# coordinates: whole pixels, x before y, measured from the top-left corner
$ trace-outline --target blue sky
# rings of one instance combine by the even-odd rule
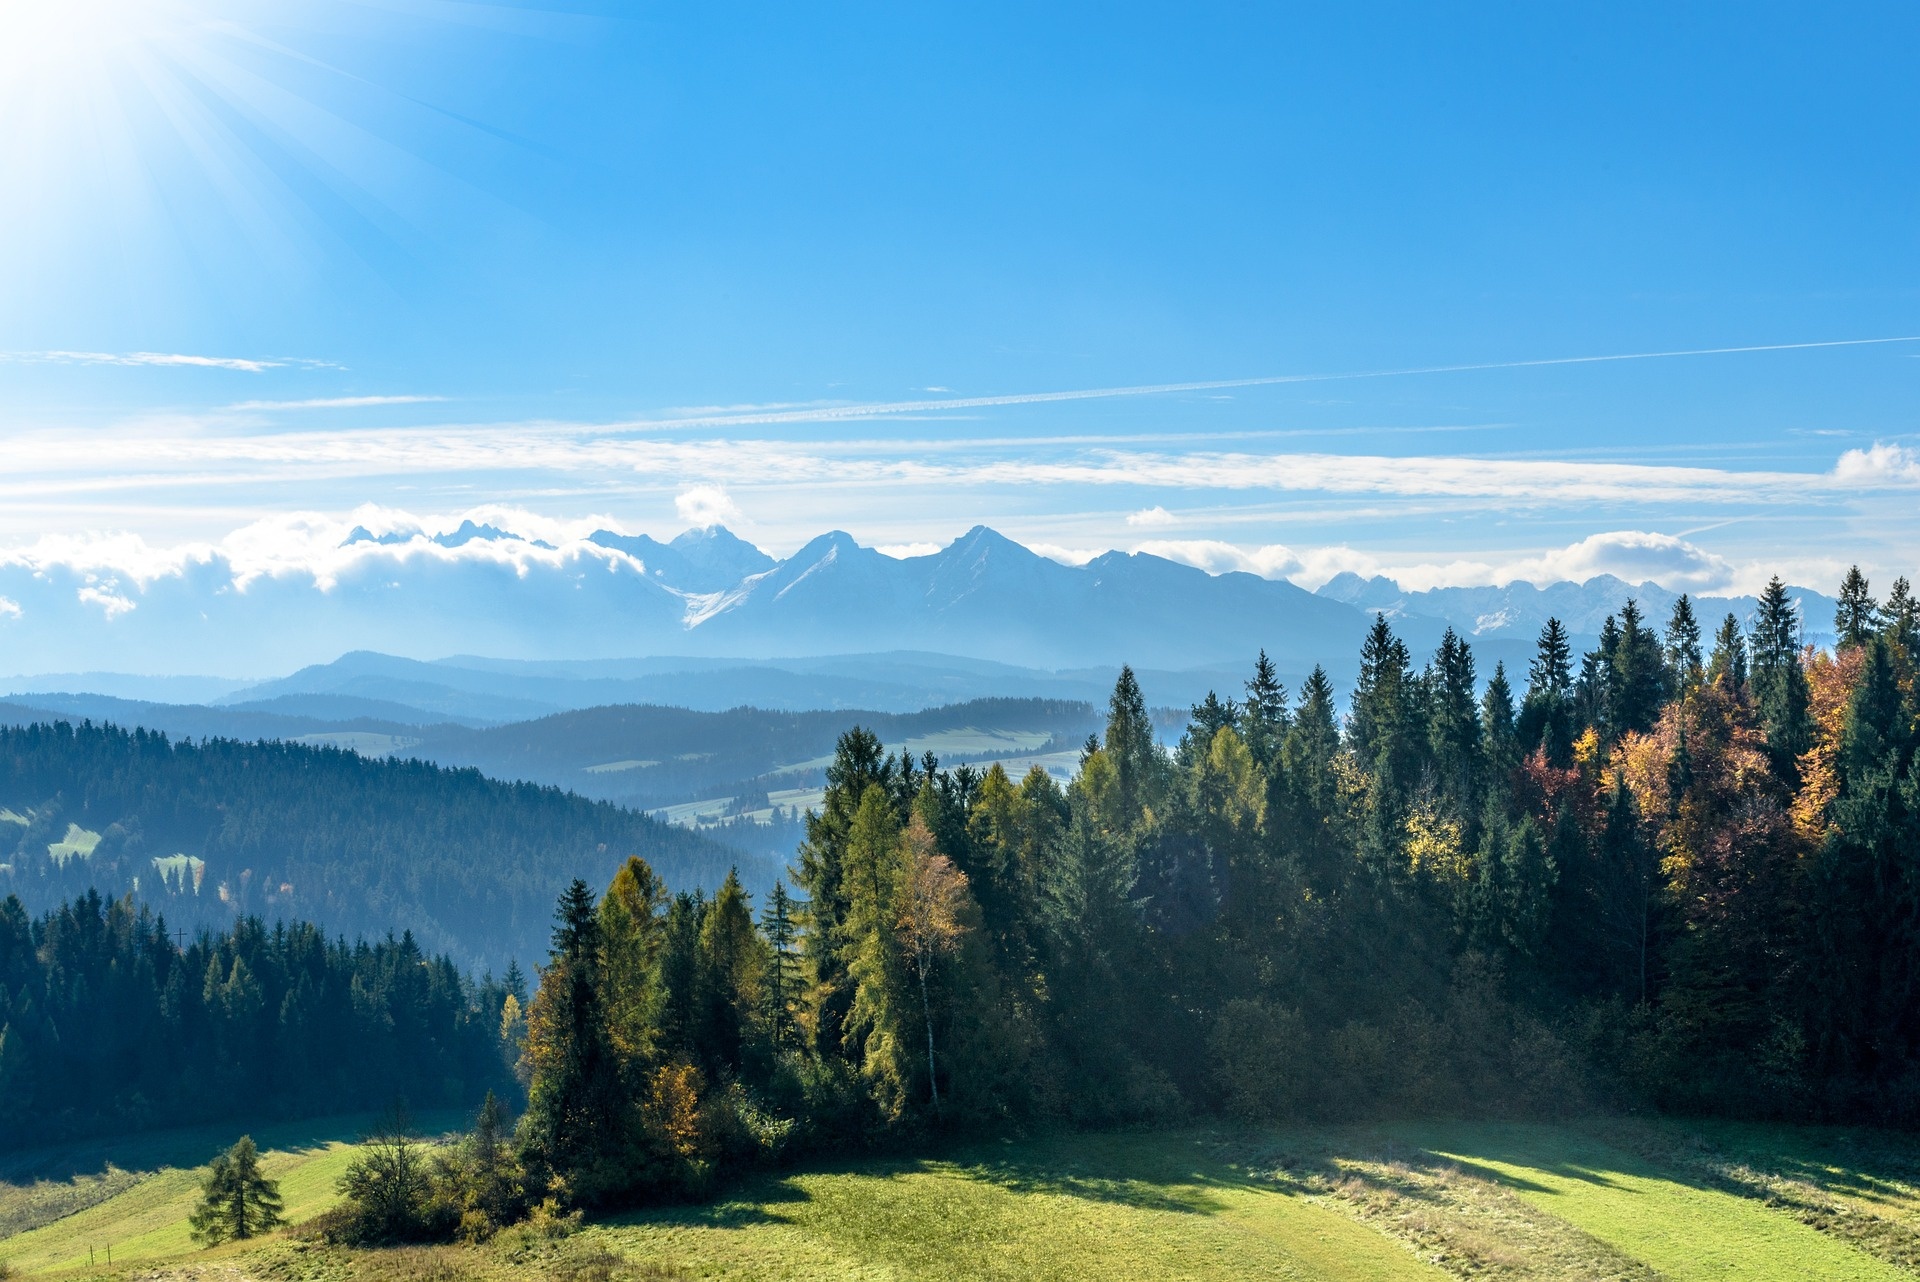
[[[1774,569],[1822,588],[1855,559],[1881,579],[1914,569],[1920,341],[1798,345],[1920,337],[1917,11],[1895,6],[700,6],[467,4],[456,0],[75,0],[59,6],[0,3],[0,331],[0,557],[90,565],[138,578],[198,547],[288,572],[347,522],[452,523],[475,510],[561,536],[603,523],[661,534],[717,517],[778,553],[831,526],[892,548],[944,542],[978,521],[1068,557],[1118,545],[1315,582],[1338,569],[1383,570],[1420,584],[1619,572],[1695,587],[1748,587]],[[1173,386],[1178,390],[1029,401],[1027,394]],[[1541,365],[1575,357],[1716,353]]]

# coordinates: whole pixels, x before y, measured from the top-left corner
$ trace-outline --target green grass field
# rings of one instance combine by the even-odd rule
[[[0,1156],[0,1258],[19,1274],[56,1272],[104,1263],[110,1249],[116,1264],[152,1263],[195,1253],[185,1219],[197,1200],[204,1163],[239,1137],[240,1130],[223,1127],[161,1132],[122,1142],[93,1142]],[[351,1158],[353,1144],[375,1120],[371,1115],[261,1126],[252,1130],[269,1173],[279,1181],[289,1218],[296,1223],[326,1209],[335,1199],[334,1185]],[[460,1116],[436,1114],[421,1119],[421,1127],[443,1131],[461,1125]]]
[[[603,1219],[558,1240],[514,1230],[487,1246],[348,1252],[287,1236],[197,1253],[184,1231],[197,1177],[190,1167],[232,1137],[189,1131],[115,1149],[47,1151],[0,1162],[0,1252],[19,1274],[142,1278],[143,1282],[255,1278],[307,1282],[640,1282],[651,1279],[1193,1279],[1611,1279],[1871,1280],[1920,1277],[1920,1142],[1871,1132],[1728,1125],[1599,1121],[1571,1126],[1447,1123],[1235,1133],[1218,1130],[1069,1136],[957,1148],[936,1159],[862,1160],[755,1178],[709,1205],[664,1208]],[[296,1219],[325,1209],[364,1118],[255,1131]]]

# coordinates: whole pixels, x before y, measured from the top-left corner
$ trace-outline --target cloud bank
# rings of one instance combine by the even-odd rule
[[[252,521],[217,540],[160,546],[135,535],[49,536],[0,555],[0,640],[18,670],[180,668],[182,663],[232,673],[277,671],[330,659],[349,648],[373,648],[425,658],[459,652],[511,657],[611,657],[682,645],[698,602],[659,584],[639,557],[589,540],[600,528],[629,533],[605,517],[559,519],[519,508],[492,506],[436,517],[369,505],[344,514],[298,513]],[[1655,531],[1617,530],[1507,559],[1397,560],[1338,546],[1241,545],[1219,540],[1147,539],[1126,547],[1217,573],[1241,572],[1316,587],[1341,571],[1387,575],[1409,589],[1588,579],[1600,574],[1694,592],[1750,591],[1755,573],[1685,539]],[[725,507],[725,494],[687,492],[683,511],[694,524]],[[1035,544],[1034,551],[1081,564],[1094,553]],[[908,543],[880,549],[895,557],[929,554],[937,545]]]

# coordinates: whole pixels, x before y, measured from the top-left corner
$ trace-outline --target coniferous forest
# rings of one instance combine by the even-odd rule
[[[426,949],[453,955],[463,969],[504,971],[509,962],[539,955],[553,896],[585,868],[615,869],[628,853],[640,853],[680,884],[716,886],[738,853],[637,812],[541,786],[506,782],[417,760],[373,759],[345,750],[289,742],[173,741],[152,731],[57,723],[0,728],[0,895],[15,894],[35,914],[54,908],[91,888],[115,897],[130,893],[181,928],[223,927],[239,916],[317,920],[351,936],[411,933]]]
[[[1856,572],[1842,586],[1834,652],[1803,648],[1795,605],[1775,579],[1751,622],[1697,619],[1686,597],[1660,622],[1627,603],[1583,656],[1550,621],[1526,673],[1480,672],[1469,644],[1451,633],[1422,664],[1380,619],[1343,712],[1323,671],[1289,692],[1262,655],[1243,690],[1201,702],[1172,752],[1156,746],[1142,692],[1126,671],[1071,783],[893,755],[859,727],[844,734],[786,884],[755,904],[731,876],[714,895],[675,893],[638,857],[599,890],[579,880],[559,900],[550,958],[529,998],[510,980],[475,984],[403,942],[353,948],[251,923],[180,952],[134,909],[84,899],[30,924],[16,903],[0,916],[0,978],[12,1002],[0,1073],[35,1115],[103,1116],[112,1081],[232,1080],[227,1097],[280,1089],[314,1065],[331,1065],[332,1100],[407,1083],[419,1100],[474,1096],[512,1066],[524,1109],[510,1145],[487,1139],[483,1199],[450,1162],[438,1201],[420,1203],[418,1233],[471,1231],[543,1204],[600,1206],[701,1193],[729,1171],[819,1150],[911,1145],[943,1133],[1155,1122],[1205,1114],[1254,1120],[1638,1110],[1913,1124],[1920,1116],[1920,612],[1904,579],[1879,603]],[[328,1061],[332,1027],[378,1028],[380,1054]],[[177,1047],[147,1070],[128,1043]]]

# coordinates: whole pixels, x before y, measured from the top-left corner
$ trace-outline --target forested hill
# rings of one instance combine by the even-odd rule
[[[372,760],[341,750],[281,743],[173,742],[158,734],[89,725],[0,726],[0,896],[17,893],[31,911],[46,910],[92,886],[114,897],[132,891],[179,927],[227,923],[238,915],[314,921],[330,934],[377,937],[410,929],[423,948],[478,970],[544,957],[554,898],[573,877],[606,879],[630,855],[641,855],[676,889],[717,886],[741,854],[632,811],[549,788],[490,780],[474,770],[451,770],[415,761]],[[748,885],[770,884],[775,869],[742,867]]]

